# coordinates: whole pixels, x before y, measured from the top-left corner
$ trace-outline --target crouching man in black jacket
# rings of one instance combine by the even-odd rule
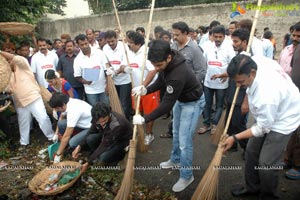
[[[169,44],[164,41],[158,40],[153,42],[148,54],[148,58],[154,66],[157,72],[159,72],[159,76],[155,82],[146,88],[142,85],[134,88],[132,90],[133,95],[145,95],[165,87],[166,91],[158,108],[151,113],[143,117],[140,115],[135,115],[133,119],[133,124],[143,124],[153,120],[165,114],[173,107],[173,145],[171,153],[170,160],[160,163],[161,168],[165,169],[172,168],[178,168],[180,171],[180,177],[176,184],[171,188],[175,192],[179,192],[183,190],[194,181],[192,169],[193,151],[193,140],[192,140],[198,120],[200,97],[203,92],[201,85],[191,68],[186,65],[184,56],[179,52],[171,49]]]
[[[126,153],[124,149],[129,145],[129,141],[132,137],[133,129],[132,131],[132,126],[126,118],[120,114],[113,111],[111,111],[111,107],[107,104],[98,102],[91,110],[92,118],[92,125],[89,130],[85,138],[76,148],[72,153],[73,158],[78,158],[78,154],[81,149],[89,149],[91,153],[90,158],[89,156],[88,164],[92,164],[98,160],[102,165],[106,165],[115,166],[119,161],[123,159]]]

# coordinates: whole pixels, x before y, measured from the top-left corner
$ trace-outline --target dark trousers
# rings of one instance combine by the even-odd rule
[[[99,155],[98,158],[99,161],[104,164],[110,164],[115,165],[125,157],[126,151],[123,149],[128,146],[129,142],[130,141],[121,141],[123,142],[118,142],[107,147],[104,152]],[[90,134],[86,137],[86,141],[92,153],[98,148],[101,142],[102,136],[101,134]]]
[[[120,101],[124,112],[125,117],[129,120],[130,120],[131,110],[132,109],[131,102],[131,92],[132,86],[131,88],[131,83],[127,83],[129,84],[119,85],[115,85]]]
[[[205,86],[204,87],[205,101],[206,103],[204,111],[204,116],[205,118],[203,122],[205,125],[209,127],[211,123],[211,115],[212,111],[213,101],[214,95],[216,99],[216,112],[212,122],[213,125],[217,125],[221,116],[223,109],[224,101],[226,93],[226,89],[212,89]]]
[[[240,105],[236,105],[234,108],[228,129],[228,135],[234,135],[244,131],[247,129],[246,123],[247,123],[246,115],[242,115],[241,111],[241,107]],[[247,145],[248,139],[244,139],[238,141],[242,149],[243,148],[245,150]],[[226,121],[227,121],[230,109],[232,104],[228,103],[227,105],[226,114]],[[231,147],[235,148],[237,147],[237,143],[236,143]]]
[[[264,137],[253,137],[249,139],[246,150],[245,159],[245,173],[246,189],[251,192],[260,192],[262,196],[276,196],[276,194],[278,183],[278,178],[279,170],[278,166],[282,160],[283,153],[286,146],[289,140],[290,135],[285,135],[272,131],[264,135]]]
[[[300,168],[300,128],[299,128],[295,131],[294,131],[288,143],[285,154],[285,161],[286,161],[292,166],[298,168]]]

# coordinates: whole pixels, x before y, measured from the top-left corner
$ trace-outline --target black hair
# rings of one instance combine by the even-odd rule
[[[252,26],[252,20],[248,19],[242,19],[244,20],[240,20],[240,21],[237,25],[238,28],[243,28],[249,30],[250,33]]]
[[[97,102],[92,108],[91,112],[92,118],[92,122],[94,122],[94,123],[98,121],[100,119],[98,118],[103,118],[110,115],[111,113],[111,108],[109,104],[102,102]]]
[[[267,39],[271,39],[272,35],[273,35],[271,31],[265,31],[263,35],[263,38]]]
[[[72,40],[68,40],[65,42],[65,46],[68,42],[69,44],[71,42],[74,46],[75,44],[76,43]]]
[[[50,45],[51,47],[52,45],[52,41],[50,39],[46,39],[46,44]]]
[[[37,42],[41,41],[42,42],[46,42],[46,39],[44,38],[39,38],[38,37]]]
[[[45,73],[44,78],[47,79],[51,79],[49,80],[53,79],[57,78],[57,77],[54,70],[52,69],[48,69]]]
[[[89,29],[86,29],[85,33],[86,32],[89,30],[91,30],[93,34],[94,32],[95,34],[95,30],[91,28],[87,28]]]
[[[57,38],[55,39],[54,39],[53,43],[56,43],[58,41],[62,42],[61,39]]]
[[[69,96],[60,92],[57,92],[53,94],[48,103],[52,109],[53,108],[62,107],[63,105],[68,103],[69,101],[70,96],[69,98]]]
[[[105,39],[112,38],[117,38],[117,36],[116,32],[112,30],[109,30],[105,32]]]
[[[247,45],[249,40],[250,34],[249,30],[241,28],[239,28],[237,29],[233,32],[231,36],[237,37],[242,41],[247,41]]]
[[[216,33],[220,33],[224,35],[225,37],[225,31],[226,33],[225,27],[221,25],[220,25],[218,26],[217,26],[212,29],[212,33],[215,34]]]
[[[87,40],[87,36],[83,34],[80,34],[76,36],[75,39],[75,40],[78,45],[78,41],[80,40],[81,41]]]
[[[164,29],[160,26],[156,26],[154,29],[154,33],[162,32]]]
[[[190,29],[189,29],[188,25],[184,22],[180,21],[180,22],[173,23],[172,25],[172,29],[177,29],[181,31],[181,33],[185,33],[188,34]]]
[[[234,78],[237,74],[238,75],[244,74],[249,76],[251,72],[252,69],[257,70],[257,65],[253,60],[252,58],[248,56],[243,54],[239,54],[232,59],[227,68],[227,72],[230,78]]]
[[[293,27],[293,31],[300,31],[300,22],[296,23]]]
[[[214,20],[210,23],[209,28],[212,29],[217,26],[221,25],[222,24],[218,21]]]
[[[144,37],[140,34],[134,31],[130,31],[129,33],[128,31],[127,37],[134,42],[135,45],[140,45],[138,44],[143,45],[144,45],[145,41]]]
[[[171,35],[169,31],[163,30],[165,31],[161,32],[160,37],[161,40],[163,36],[166,35],[170,38],[168,39],[171,39]]]
[[[24,40],[20,42],[20,47],[22,47],[27,46],[25,47],[29,46],[30,48],[30,42],[28,40]]]
[[[233,24],[236,26],[238,23],[238,21],[232,21],[231,20],[230,25]]]
[[[151,45],[148,52],[148,59],[152,62],[161,62],[167,60],[167,58],[170,54],[171,56],[171,51],[170,44],[168,42],[161,40],[154,40],[151,44]]]
[[[136,27],[136,32],[138,31],[142,31],[140,32],[145,33],[145,31],[144,27],[138,27],[137,29]]]

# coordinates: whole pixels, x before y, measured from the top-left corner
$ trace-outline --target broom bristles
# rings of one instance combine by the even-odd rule
[[[144,140],[145,135],[144,133],[144,129],[143,125],[137,125],[138,136],[138,140],[139,150],[141,153],[144,153],[148,151],[148,147],[149,146],[145,145]]]
[[[131,192],[133,180],[134,173],[134,169],[136,153],[136,141],[134,140],[130,140],[130,145],[129,149],[128,158],[124,175],[121,185],[121,186],[115,198],[115,200],[124,200],[128,199],[129,193]]]
[[[225,125],[226,110],[225,109],[222,113],[221,117],[218,123],[215,131],[214,134],[211,135],[211,140],[212,144],[217,145],[218,145],[218,144],[220,140],[220,138],[223,133],[223,132]]]

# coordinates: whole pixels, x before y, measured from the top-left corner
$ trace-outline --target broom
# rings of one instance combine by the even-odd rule
[[[123,115],[124,117],[124,114],[119,98],[114,82],[112,79],[111,75],[107,76],[107,78],[108,93],[109,97],[110,105],[112,109],[112,110]],[[111,65],[107,57],[108,64],[107,62],[106,66],[107,68],[111,67]]]
[[[128,158],[124,175],[121,186],[115,198],[115,200],[124,200],[128,199],[130,193],[132,188],[133,183],[134,169],[136,150],[136,141],[137,125],[134,125],[133,133],[133,137],[130,141],[130,146]],[[144,74],[144,69],[146,64],[147,54],[147,49],[149,41],[150,30],[152,21],[153,12],[154,10],[155,0],[152,0],[150,13],[149,20],[147,28],[147,32],[145,44],[144,58],[142,67],[141,84],[142,85]],[[139,115],[140,98],[142,97],[138,96],[137,101],[137,103],[135,113]]]
[[[240,87],[237,87],[235,93],[233,100],[228,117],[225,128],[222,135],[216,152],[209,166],[200,182],[195,191],[192,197],[192,200],[211,200],[216,198],[217,194],[218,179],[219,173],[218,167],[220,166],[223,153],[224,146],[222,145],[225,140],[228,136],[227,137],[227,132],[231,118],[233,110],[235,106],[236,100]],[[247,52],[249,52],[253,38],[258,18],[259,12],[262,2],[262,0],[258,0],[257,10],[256,11],[255,16],[252,27],[248,44],[247,48]]]
[[[118,11],[116,7],[115,0],[112,0],[116,17],[117,22],[120,30],[120,35],[121,37],[124,50],[127,63],[127,64],[130,68],[130,64],[127,51],[125,44],[124,37],[120,21],[118,14]],[[138,125],[138,136],[139,148],[140,152],[147,152],[147,147],[144,142],[145,135],[144,133],[144,129],[142,125]],[[134,103],[134,107],[136,107],[137,101],[137,99],[135,98],[133,98]],[[131,83],[133,88],[133,79],[132,74],[130,74]]]
[[[217,145],[218,145],[218,144],[220,140],[221,134],[222,136],[222,130],[224,129],[225,123],[226,111],[227,110],[223,111],[220,119],[218,123],[215,131],[214,134],[211,135],[211,140],[212,144]]]

